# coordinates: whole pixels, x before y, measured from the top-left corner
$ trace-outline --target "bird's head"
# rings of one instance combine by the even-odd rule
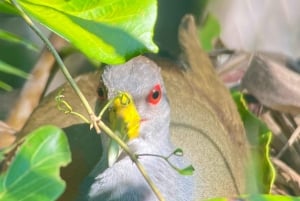
[[[129,97],[124,97],[124,101],[132,99],[139,117],[139,128],[137,137],[151,139],[159,139],[167,136],[156,136],[163,134],[168,135],[168,132],[161,132],[161,129],[166,129],[169,127],[170,115],[170,110],[166,94],[166,92],[160,72],[160,68],[152,61],[145,57],[141,56],[134,58],[123,65],[109,66],[105,69],[102,75],[102,87],[104,87],[102,94],[107,93],[107,98],[110,99],[114,98],[120,94],[128,94]],[[125,115],[134,115],[129,111],[132,109],[128,108]],[[115,101],[115,105],[119,105],[122,99],[118,99],[118,101]],[[130,119],[138,119],[136,118],[127,118]]]

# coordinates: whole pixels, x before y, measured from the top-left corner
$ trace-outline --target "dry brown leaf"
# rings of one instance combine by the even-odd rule
[[[300,114],[300,76],[297,72],[293,71],[286,67],[285,63],[271,58],[266,55],[260,54],[255,54],[252,59],[248,69],[242,80],[242,86],[247,89],[248,92],[253,95],[264,105],[275,110],[287,113],[296,114]]]
[[[274,164],[275,165],[277,174],[275,184],[277,188],[282,189],[290,195],[300,195],[300,175],[282,161],[275,158],[272,158],[272,161]]]

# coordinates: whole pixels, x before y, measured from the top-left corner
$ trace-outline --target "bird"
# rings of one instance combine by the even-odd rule
[[[172,144],[183,149],[184,155],[194,167],[193,177],[195,186],[193,192],[194,200],[202,200],[214,197],[230,197],[241,194],[247,194],[246,188],[247,178],[255,178],[246,172],[249,159],[249,147],[242,121],[230,94],[215,72],[210,60],[199,44],[196,24],[193,16],[187,15],[182,20],[178,33],[182,50],[179,60],[160,56],[146,55],[159,66],[164,83],[162,89],[166,88],[171,110],[171,121],[170,128]],[[60,110],[55,109],[57,104],[55,98],[63,88],[66,101],[72,106],[73,110],[87,116],[89,115],[85,110],[80,100],[69,84],[65,84],[44,98],[32,115],[18,136],[19,139],[40,126],[47,124],[55,125],[63,129],[67,135],[72,153],[72,162],[66,167],[62,168],[61,174],[67,185],[64,194],[57,200],[76,200],[80,197],[88,195],[90,188],[86,189],[83,180],[88,176],[91,180],[87,183],[97,181],[94,179],[109,167],[107,163],[102,164],[100,168],[95,164],[101,164],[98,159],[103,158],[105,149],[102,145],[103,141],[97,133],[76,116],[72,115],[62,115]],[[96,109],[101,95],[105,99],[107,95],[105,87],[99,89],[99,79],[102,75],[102,71],[92,72],[76,77],[76,82],[92,107]],[[150,73],[144,73],[138,76],[146,82],[153,80],[144,78]],[[102,139],[106,136],[101,134]],[[82,190],[79,186],[84,186]]]
[[[136,108],[139,118],[132,118],[139,121],[133,125],[137,133],[128,138],[127,144],[134,154],[138,156],[138,160],[145,167],[146,171],[163,196],[165,200],[174,201],[189,201],[193,200],[194,185],[194,179],[192,175],[183,175],[176,171],[174,167],[182,168],[189,165],[189,160],[181,156],[173,155],[172,154],[176,148],[173,144],[170,137],[170,108],[166,90],[159,68],[153,61],[143,56],[138,56],[121,65],[107,66],[102,75],[100,87],[100,99],[112,99],[122,93],[130,94],[128,101],[133,101]],[[145,180],[134,163],[128,155],[122,153],[117,156],[115,162],[103,168],[99,168],[93,171],[91,185],[88,187],[87,194],[83,200],[94,201],[98,200],[115,201],[154,201],[158,199]],[[172,166],[165,160],[161,157],[156,156],[170,156],[168,159]],[[107,150],[108,146],[104,144],[103,147]],[[131,122],[125,122],[127,126]],[[102,159],[99,163],[103,163]],[[107,142],[107,140],[102,141]]]

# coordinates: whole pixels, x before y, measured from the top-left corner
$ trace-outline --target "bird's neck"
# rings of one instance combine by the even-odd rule
[[[142,128],[140,135],[140,137],[136,139],[129,143],[129,147],[137,154],[145,154],[143,153],[150,154],[164,154],[162,155],[168,154],[172,151],[174,147],[171,142],[170,139],[169,124],[168,122],[164,124],[159,126],[154,129],[146,128]]]

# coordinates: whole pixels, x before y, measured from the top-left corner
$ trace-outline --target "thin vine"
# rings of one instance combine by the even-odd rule
[[[53,55],[57,62],[65,77],[81,101],[83,105],[90,117],[91,128],[93,126],[99,135],[102,130],[110,137],[117,142],[124,151],[128,154],[131,159],[136,165],[150,187],[160,201],[165,201],[161,193],[149,176],[146,171],[142,164],[138,161],[138,157],[133,153],[132,153],[130,149],[125,142],[118,137],[114,132],[112,132],[110,128],[104,124],[102,120],[97,117],[83,94],[70,74],[62,60],[52,44],[43,34],[40,30],[33,22],[16,0],[10,0],[11,4],[18,10],[21,16],[29,26],[39,37],[45,44],[46,46]]]

